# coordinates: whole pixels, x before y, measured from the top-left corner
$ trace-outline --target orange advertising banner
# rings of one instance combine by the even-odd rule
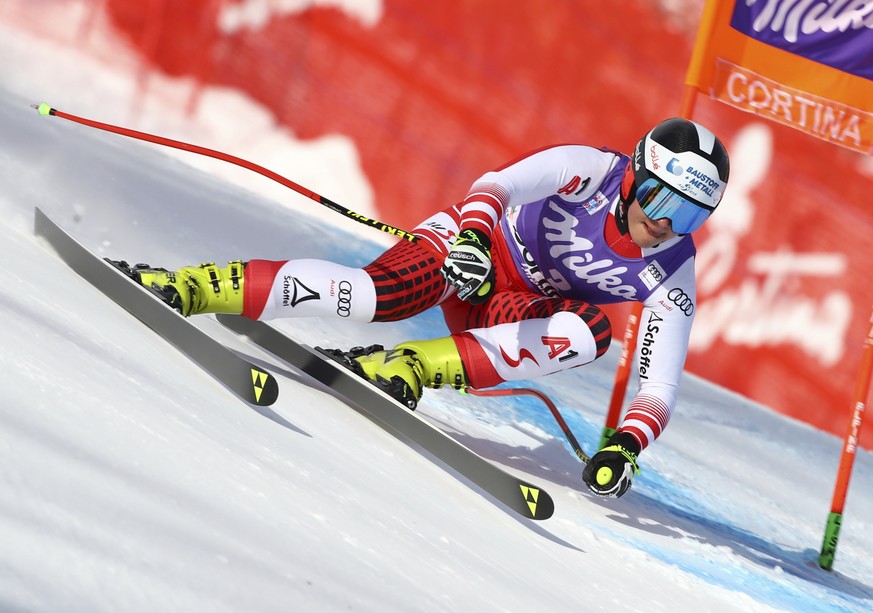
[[[709,0],[706,4],[685,83],[721,102],[861,153],[873,154],[873,0],[832,2],[825,0]]]

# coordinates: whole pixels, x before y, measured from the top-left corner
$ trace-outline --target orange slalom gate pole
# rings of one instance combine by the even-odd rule
[[[833,566],[842,520],[842,516],[863,421],[863,417],[873,371],[873,313],[871,313],[870,326],[864,346],[859,374],[856,385],[852,408],[852,412],[842,450],[830,511],[826,525],[823,542],[819,558],[819,567],[830,571]]]

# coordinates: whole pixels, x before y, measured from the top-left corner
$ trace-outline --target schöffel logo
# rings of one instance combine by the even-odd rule
[[[870,60],[869,50],[873,47],[873,2],[835,2],[831,0],[745,0],[735,2],[730,26],[751,38],[791,53],[865,79],[873,79],[873,64]]]
[[[320,300],[320,294],[307,287],[298,279],[290,275],[285,275],[283,279],[283,306],[292,308],[303,302],[310,300]]]
[[[652,311],[650,314],[647,326],[641,340],[638,350],[638,365],[639,375],[641,379],[648,379],[648,371],[651,366],[651,358],[654,352],[654,347],[656,339],[656,335],[660,332],[660,325],[657,325],[664,319]]]

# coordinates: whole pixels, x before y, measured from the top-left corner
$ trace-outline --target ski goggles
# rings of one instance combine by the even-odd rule
[[[691,233],[698,230],[711,213],[711,210],[701,206],[673,191],[654,179],[648,179],[639,186],[636,191],[636,198],[642,210],[650,219],[655,220],[666,218],[671,221],[672,232],[682,235]]]

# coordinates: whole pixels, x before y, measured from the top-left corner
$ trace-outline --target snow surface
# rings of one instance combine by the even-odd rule
[[[834,571],[818,569],[817,563],[842,441],[688,375],[677,412],[665,434],[641,456],[643,471],[629,494],[618,500],[599,500],[581,491],[580,465],[547,409],[532,398],[514,400],[465,397],[450,391],[428,391],[419,412],[484,456],[548,490],[556,501],[556,515],[543,523],[520,519],[408,445],[392,437],[325,390],[203,316],[196,324],[280,377],[280,399],[270,410],[248,407],[156,335],[71,271],[32,232],[34,206],[40,207],[78,239],[103,255],[171,267],[239,258],[322,257],[362,265],[380,252],[382,237],[334,224],[336,215],[251,173],[37,114],[29,105],[45,100],[70,113],[123,124],[130,83],[129,73],[0,27],[0,232],[2,348],[0,362],[0,611],[211,611],[646,611],[870,611],[873,607],[873,454],[862,450],[857,457]],[[250,116],[265,134],[264,111],[231,91],[208,92],[208,111],[191,119],[177,114],[186,87],[152,76],[152,95],[133,126],[247,157],[353,208],[368,197],[366,179],[356,166],[353,145],[342,138],[303,144],[284,132],[259,147],[238,129]],[[589,451],[598,441],[617,361],[618,346],[596,364],[535,382],[558,406],[577,437]],[[406,322],[365,326],[332,320],[284,320],[279,327],[305,342],[341,346],[433,337],[445,332],[437,311]],[[327,161],[345,160],[350,172],[318,172]]]

